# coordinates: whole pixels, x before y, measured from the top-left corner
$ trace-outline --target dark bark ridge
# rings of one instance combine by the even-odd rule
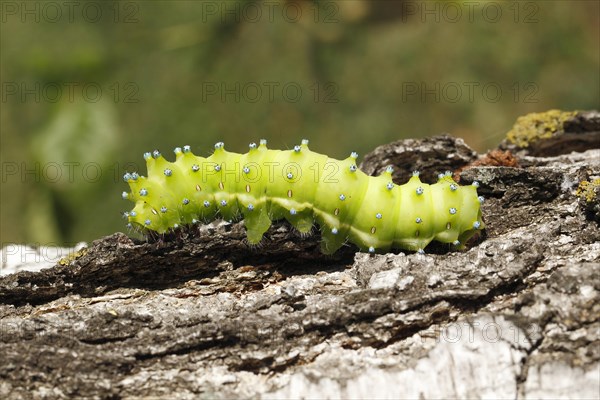
[[[0,278],[0,396],[4,398],[66,398],[71,397],[112,398],[148,396],[227,398],[334,397],[549,397],[553,396],[596,397],[598,392],[600,301],[600,228],[586,217],[574,192],[580,180],[600,175],[599,149],[551,157],[521,157],[520,168],[479,166],[463,170],[460,183],[481,182],[486,234],[464,251],[436,248],[434,253],[368,255],[347,247],[330,257],[319,253],[318,233],[302,238],[285,224],[274,224],[260,248],[247,246],[242,223],[220,223],[188,229],[143,243],[118,233],[94,242],[82,256],[64,265],[34,273],[22,272]],[[418,141],[402,141],[378,148],[365,158],[364,167],[373,173],[393,162],[403,172],[397,178],[402,183],[413,168],[429,171],[457,170],[477,157],[462,141],[445,136]],[[401,148],[403,161],[435,153],[437,158],[421,159],[419,166],[398,163]]]

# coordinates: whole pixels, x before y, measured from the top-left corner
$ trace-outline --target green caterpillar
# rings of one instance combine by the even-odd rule
[[[484,228],[480,208],[483,198],[477,195],[478,183],[468,186],[460,186],[453,181],[450,173],[440,174],[437,183],[431,185],[422,183],[416,171],[405,185],[397,185],[392,182],[392,167],[378,177],[367,176],[356,167],[357,154],[353,153],[342,161],[309,150],[307,139],[290,151],[268,150],[264,139],[258,145],[251,143],[247,154],[227,152],[222,143],[217,143],[213,154],[207,158],[195,156],[187,146],[175,148],[176,162],[169,162],[157,151],[144,154],[148,171],[148,178],[134,173],[126,173],[124,179],[130,186],[131,192],[123,192],[123,198],[135,202],[134,210],[124,213],[131,227],[163,233],[181,225],[208,222],[220,217],[227,220],[243,217],[249,243],[259,243],[273,220],[285,219],[301,232],[310,232],[315,221],[321,228],[323,253],[332,254],[348,241],[369,252],[385,252],[393,248],[397,248],[421,252],[433,240],[460,246],[477,231]]]

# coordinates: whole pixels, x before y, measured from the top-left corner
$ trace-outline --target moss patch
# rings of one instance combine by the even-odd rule
[[[579,198],[579,202],[587,217],[600,223],[600,178],[590,181],[581,181],[575,194]]]
[[[576,194],[579,198],[589,203],[594,201],[594,200],[598,199],[598,192],[600,192],[600,178],[592,181],[593,182],[586,181],[582,181],[579,185]]]
[[[59,264],[64,266],[69,264],[73,261],[77,259],[87,253],[88,248],[85,248],[78,251],[73,252],[64,257],[58,261],[58,265]]]
[[[562,130],[564,122],[574,117],[578,111],[573,111],[567,112],[559,110],[551,110],[543,113],[532,113],[518,118],[512,129],[507,134],[507,140],[512,143],[523,148],[527,147],[532,143],[538,140],[551,138],[556,132]]]

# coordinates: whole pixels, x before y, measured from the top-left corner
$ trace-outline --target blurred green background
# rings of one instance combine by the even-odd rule
[[[126,228],[120,214],[132,206],[120,197],[127,188],[121,177],[126,170],[146,172],[141,153],[157,148],[172,159],[171,148],[189,143],[196,154],[208,155],[215,141],[224,141],[229,150],[244,152],[248,142],[266,138],[271,148],[288,149],[305,137],[311,140],[311,149],[339,158],[354,150],[362,154],[393,140],[450,132],[481,152],[496,146],[520,114],[551,109],[596,109],[600,103],[599,1],[490,2],[428,2],[347,0],[341,1],[86,1],[68,2],[2,1],[0,38],[2,95],[1,110],[1,242],[64,244],[91,240]]]

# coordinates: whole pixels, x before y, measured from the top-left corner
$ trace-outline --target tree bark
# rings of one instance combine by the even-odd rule
[[[600,149],[548,157],[519,156],[520,167],[486,166],[468,167],[478,156],[460,140],[443,136],[429,139],[400,141],[378,148],[365,158],[363,169],[373,174],[395,164],[397,183],[405,183],[412,169],[421,169],[428,177],[439,171],[462,169],[461,184],[480,181],[486,232],[462,251],[452,251],[442,244],[427,249],[427,254],[400,253],[369,255],[347,246],[331,257],[320,254],[318,232],[304,238],[284,223],[275,223],[260,246],[248,246],[242,223],[218,222],[139,242],[120,232],[93,242],[80,256],[36,273],[25,271],[0,277],[0,397],[5,398],[132,398],[152,396],[174,398],[336,398],[559,397],[598,398],[600,391],[600,279],[600,228],[574,193],[579,182],[600,175]]]

